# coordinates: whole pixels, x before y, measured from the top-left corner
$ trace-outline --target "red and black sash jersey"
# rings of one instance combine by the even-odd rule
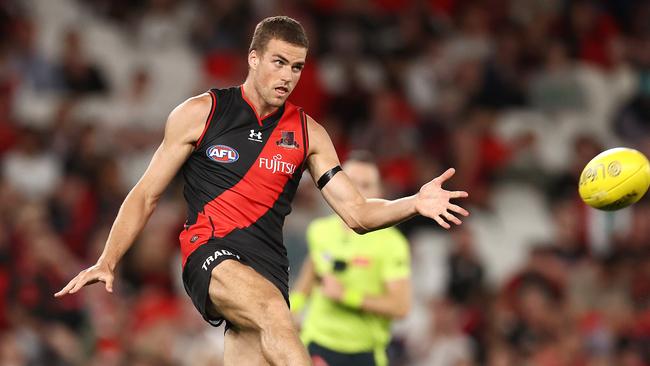
[[[211,89],[212,107],[204,132],[196,144],[196,148],[182,167],[182,174],[185,181],[184,196],[188,206],[188,218],[180,237],[183,266],[192,252],[212,238],[221,238],[238,251],[254,255],[267,262],[289,268],[282,236],[284,220],[291,210],[291,204],[304,168],[308,145],[305,114],[301,109],[287,102],[274,113],[260,118],[245,96],[240,86],[226,89]]]

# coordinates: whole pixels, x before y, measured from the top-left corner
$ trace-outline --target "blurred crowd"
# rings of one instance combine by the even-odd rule
[[[300,20],[310,36],[309,59],[291,99],[327,128],[342,159],[353,149],[368,149],[378,157],[387,199],[410,194],[451,165],[458,170],[449,186],[471,192],[465,205],[473,214],[462,227],[444,233],[425,219],[414,219],[399,226],[411,242],[415,304],[409,316],[396,324],[390,350],[391,365],[438,366],[650,366],[650,200],[619,212],[606,214],[586,207],[577,197],[577,179],[586,161],[607,147],[629,146],[650,154],[650,1],[635,0],[117,0],[0,0],[0,366],[220,365],[223,332],[204,323],[182,290],[177,236],[186,217],[180,179],[173,182],[139,240],[118,267],[115,294],[107,294],[99,284],[58,300],[51,296],[73,276],[98,258],[121,202],[143,172],[161,137],[167,113],[186,98],[211,88],[242,84],[246,74],[246,53],[254,25],[265,16],[285,14]],[[304,178],[285,230],[292,268],[298,268],[305,253],[304,229],[312,219],[329,213],[310,179]]]

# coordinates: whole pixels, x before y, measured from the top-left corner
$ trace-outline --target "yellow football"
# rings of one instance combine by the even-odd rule
[[[597,155],[586,165],[580,177],[579,186],[579,193],[584,202],[595,208],[608,211],[617,210],[637,202],[646,192],[650,183],[650,165],[647,158],[639,151],[627,148],[613,148]]]

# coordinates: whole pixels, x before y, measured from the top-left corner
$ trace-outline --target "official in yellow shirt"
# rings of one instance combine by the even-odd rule
[[[301,338],[307,347],[315,365],[342,366],[346,365],[363,366],[386,366],[388,362],[385,350],[390,340],[390,328],[391,320],[404,317],[409,311],[411,299],[410,270],[410,260],[408,242],[398,230],[392,227],[360,235],[349,229],[338,216],[334,215],[313,221],[307,229],[308,254],[290,297],[293,313],[299,313],[306,308],[306,313],[302,325]],[[372,198],[381,196],[380,175],[377,167],[368,153],[355,151],[342,167],[363,196]]]

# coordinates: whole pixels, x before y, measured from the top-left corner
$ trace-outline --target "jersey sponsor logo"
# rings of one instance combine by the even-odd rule
[[[282,154],[277,154],[270,159],[262,157],[259,158],[259,167],[266,169],[270,171],[274,174],[278,173],[284,173],[290,175],[294,174],[297,165],[291,163],[282,161]]]
[[[295,149],[299,148],[299,144],[295,141],[295,132],[293,131],[281,131],[281,139],[277,141],[276,140],[276,145],[285,148]]]
[[[208,265],[213,262],[217,260],[218,258],[223,256],[237,258],[239,261],[240,257],[240,256],[231,252],[227,250],[223,249],[224,250],[217,250],[211,255],[206,258],[203,263],[202,267],[206,272],[208,269]]]
[[[213,145],[207,149],[206,153],[208,157],[212,160],[216,162],[223,163],[232,163],[238,160],[239,154],[236,150],[228,146],[224,145]]]
[[[362,267],[368,267],[371,263],[371,258],[362,256],[358,256],[356,257],[355,257],[350,261],[353,266]]]
[[[248,139],[248,140],[258,142],[263,142],[262,139],[262,132],[256,132],[255,130],[251,129],[250,132]]]

